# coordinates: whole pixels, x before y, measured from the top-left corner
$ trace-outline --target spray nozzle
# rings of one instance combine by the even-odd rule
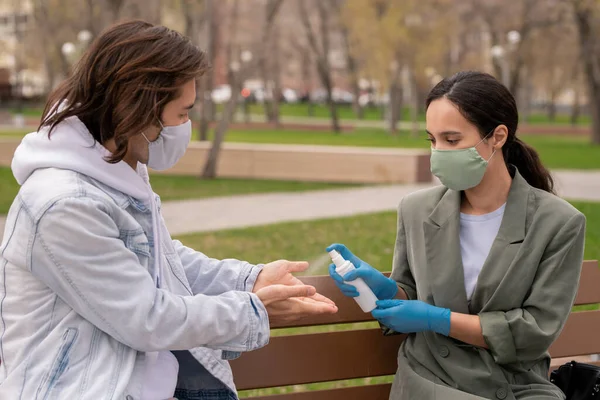
[[[344,259],[339,252],[335,250],[332,250],[328,252],[332,260],[336,267],[340,267],[344,264],[345,260]]]

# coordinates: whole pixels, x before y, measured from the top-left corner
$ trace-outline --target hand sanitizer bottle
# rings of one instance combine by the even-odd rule
[[[378,299],[362,278],[357,278],[356,280],[350,281],[346,281],[346,283],[355,287],[359,291],[359,296],[354,298],[360,307],[365,313],[370,312],[377,307],[376,302]],[[329,251],[329,254],[336,267],[336,272],[343,277],[348,273],[356,268],[350,261],[344,260],[340,253],[335,250]]]

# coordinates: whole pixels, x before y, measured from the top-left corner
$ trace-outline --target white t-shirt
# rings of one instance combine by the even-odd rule
[[[472,215],[460,213],[460,243],[464,274],[464,281],[468,300],[470,300],[475,289],[478,278],[485,261],[487,258],[500,227],[504,213],[505,207],[505,203],[502,207],[495,211],[484,215]]]
[[[143,389],[141,398],[145,400],[165,400],[173,397],[176,387],[179,368],[179,364],[177,358],[169,351],[159,351],[161,352],[146,353],[147,361]]]

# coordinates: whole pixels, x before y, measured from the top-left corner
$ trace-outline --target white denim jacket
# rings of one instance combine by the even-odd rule
[[[235,260],[215,260],[172,240],[160,215],[160,201],[149,187],[146,167],[140,164],[137,172],[124,163],[110,164],[104,160],[108,150],[94,142],[84,124],[74,117],[58,125],[49,140],[46,130],[28,135],[16,151],[12,166],[15,177],[22,186],[9,212],[0,251],[0,399],[141,399],[145,358],[153,352],[187,350],[204,369],[235,392],[231,370],[226,360],[241,352],[257,349],[269,343],[269,324],[265,306],[251,290],[262,267]],[[153,233],[153,214],[158,216],[159,236]],[[179,374],[194,376],[188,365]],[[160,286],[152,279],[160,267]],[[155,237],[160,238],[160,252],[155,251]],[[159,253],[159,262],[154,262],[154,253]]]

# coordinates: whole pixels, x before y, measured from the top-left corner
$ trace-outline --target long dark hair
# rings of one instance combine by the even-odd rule
[[[506,125],[508,132],[508,137],[502,149],[505,163],[515,165],[519,172],[531,186],[554,194],[554,182],[548,170],[543,166],[536,151],[516,136],[519,120],[516,102],[509,90],[491,75],[474,71],[465,71],[456,74],[439,82],[431,91],[426,100],[427,109],[432,102],[444,97],[456,105],[463,116],[477,127],[482,138],[483,138],[499,125]]]
[[[127,152],[129,139],[151,126],[157,126],[165,105],[177,97],[183,84],[202,75],[208,67],[205,54],[187,38],[176,32],[163,26],[156,26],[143,21],[130,21],[111,26],[97,38],[75,66],[71,75],[50,95],[45,107],[40,127],[49,127],[49,136],[57,125],[69,117],[76,116],[82,120],[96,141],[103,143],[114,138],[117,149],[107,161],[114,163],[121,161]]]

